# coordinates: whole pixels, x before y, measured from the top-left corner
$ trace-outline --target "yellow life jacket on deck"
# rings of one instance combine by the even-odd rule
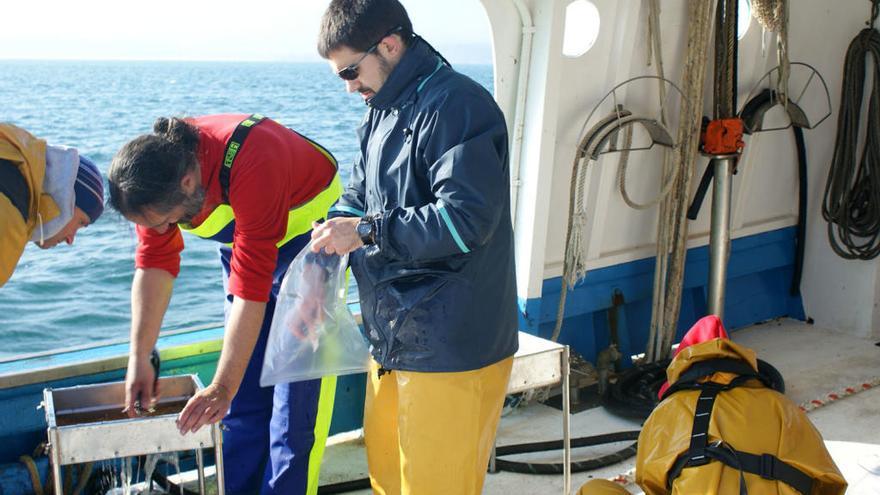
[[[235,222],[233,209],[228,203],[230,173],[238,152],[243,145],[250,130],[266,118],[261,115],[255,114],[240,122],[228,140],[219,176],[223,196],[225,203],[218,205],[201,224],[194,227],[188,224],[178,224],[181,229],[202,238],[218,241],[228,245],[232,245]],[[288,212],[287,227],[284,237],[275,244],[279,248],[294,238],[311,230],[311,222],[325,218],[329,209],[341,196],[343,188],[338,172],[325,189],[303,204],[293,206]],[[304,136],[299,135],[319,152],[338,170],[338,165],[334,156],[322,146]]]
[[[33,231],[44,222],[51,220],[60,214],[60,209],[50,195],[43,191],[43,182],[46,169],[46,143],[22,129],[7,123],[0,123],[0,286],[4,285],[11,276]]]
[[[727,339],[718,338],[687,347],[674,358],[667,369],[668,380],[672,385],[645,423],[639,438],[636,466],[636,480],[647,495],[666,494],[735,494],[739,493],[793,495],[844,494],[847,484],[826,449],[822,437],[800,409],[782,394],[765,386],[757,372],[757,360],[754,352]]]

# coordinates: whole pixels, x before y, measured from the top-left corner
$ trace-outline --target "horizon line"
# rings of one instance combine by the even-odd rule
[[[48,58],[0,57],[0,62],[154,62],[215,63],[253,63],[258,64],[281,63],[298,63],[323,64],[327,61],[320,59],[275,59],[253,60],[231,59],[184,59],[162,58],[133,58],[129,59],[113,58]],[[455,62],[456,65],[494,65],[493,60],[481,62]]]

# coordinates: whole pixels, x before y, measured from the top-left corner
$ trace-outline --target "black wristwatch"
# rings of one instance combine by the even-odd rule
[[[373,245],[376,241],[376,226],[375,215],[361,218],[356,227],[356,231],[364,245]]]

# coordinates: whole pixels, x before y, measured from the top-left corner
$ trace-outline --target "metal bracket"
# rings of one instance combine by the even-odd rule
[[[830,92],[823,76],[811,65],[801,62],[791,62],[790,67],[801,67],[811,72],[806,82],[795,100],[788,99],[787,113],[789,117],[789,124],[782,127],[763,128],[763,115],[772,107],[783,104],[783,102],[777,99],[774,91],[771,104],[761,108],[761,111],[755,113],[754,117],[744,122],[746,133],[751,134],[787,129],[793,126],[801,127],[807,129],[814,129],[824,122],[832,113],[832,108]],[[817,122],[811,124],[808,117],[799,105],[801,100],[813,81],[817,76],[825,93],[827,110]],[[768,71],[751,89],[744,101],[749,102],[757,95],[760,89],[766,86],[775,87],[772,77],[774,73],[779,79],[780,66],[776,66]],[[745,106],[737,113],[741,119]],[[765,86],[764,80],[768,81]]]
[[[627,152],[651,149],[655,144],[673,148],[677,145],[667,129],[660,122],[661,118],[655,119],[644,117],[634,117],[630,111],[625,110],[618,102],[618,90],[624,86],[628,85],[640,80],[653,79],[670,86],[679,94],[681,103],[685,102],[685,95],[677,85],[668,79],[657,76],[646,75],[631,78],[619,83],[606,93],[591,110],[579,133],[578,142],[582,142],[587,132],[587,127],[600,107],[611,96],[614,108],[610,114],[588,129],[592,136],[579,150],[581,157],[588,156],[595,160],[599,155],[612,152]],[[625,126],[638,124],[642,125],[646,130],[651,138],[651,145],[632,148],[612,148],[603,150],[604,146]],[[665,102],[661,101],[658,113],[661,117],[665,112]]]

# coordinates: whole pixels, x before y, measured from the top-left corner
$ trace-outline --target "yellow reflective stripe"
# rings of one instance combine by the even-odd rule
[[[187,224],[179,224],[181,229],[202,238],[211,238],[223,230],[228,224],[234,220],[234,215],[231,206],[227,204],[220,204],[211,213],[199,226],[193,227]]]
[[[330,208],[339,198],[343,190],[341,179],[337,173],[334,177],[329,186],[315,197],[301,206],[291,209],[288,214],[286,234],[275,246],[280,247],[295,237],[311,230],[312,221],[324,218]],[[221,204],[214,209],[205,221],[196,227],[180,224],[181,229],[203,238],[211,238],[223,230],[228,224],[234,220],[234,214],[232,208],[226,204]]]
[[[307,491],[307,495],[316,495],[318,490],[320,469],[331,422],[335,397],[337,376],[326,376],[321,379],[321,386],[318,401],[318,408],[314,431],[314,442],[309,455]]]
[[[311,230],[311,222],[326,217],[328,211],[342,194],[343,188],[340,177],[337,172],[328,187],[311,200],[289,211],[286,234],[275,246],[280,247],[295,237]],[[187,224],[178,224],[181,229],[202,238],[209,239],[218,234],[235,219],[231,206],[227,204],[220,204],[211,213],[199,226],[193,227]],[[334,169],[338,171],[338,164],[334,156],[325,148],[316,142],[297,133],[301,137],[320,153],[333,165]],[[241,124],[249,126],[253,125],[255,121],[248,119]],[[253,114],[257,118],[261,118],[260,114]],[[233,243],[224,243],[230,247]]]
[[[337,173],[328,187],[313,199],[303,205],[293,209],[289,212],[286,234],[284,238],[276,244],[279,248],[293,238],[311,230],[313,221],[326,217],[327,212],[342,194],[343,188],[341,180]]]

